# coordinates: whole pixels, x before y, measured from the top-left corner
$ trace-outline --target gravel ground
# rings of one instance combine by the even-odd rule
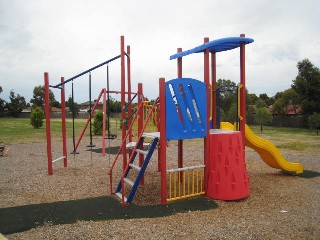
[[[74,224],[53,225],[49,223],[27,231],[6,235],[7,239],[320,239],[320,184],[320,156],[308,156],[286,155],[285,157],[291,161],[301,162],[308,173],[314,173],[314,177],[304,177],[285,175],[265,165],[255,152],[247,150],[246,154],[248,174],[250,178],[250,196],[246,199],[239,201],[214,201],[218,204],[218,208],[202,211],[192,211],[159,218],[147,218],[123,220],[89,221],[79,221]],[[79,148],[80,154],[75,156],[69,155],[69,167],[64,169],[61,162],[54,163],[54,176],[47,176],[46,151],[46,143],[41,143],[9,145],[9,156],[0,158],[0,208],[5,208],[32,204],[81,199],[92,197],[104,196],[109,194],[109,178],[108,174],[109,164],[113,159],[113,155],[102,158],[100,152],[88,152],[84,142]],[[138,205],[151,205],[159,203],[159,175],[157,168],[156,158],[153,158],[147,170],[146,177],[146,184],[138,190],[134,203]],[[202,162],[203,154],[201,144],[190,144],[184,149],[185,165],[191,165]],[[168,150],[168,168],[175,166],[177,148],[174,143],[170,143]],[[54,158],[60,157],[61,142],[54,142],[53,147],[53,154]],[[112,140],[111,146],[119,146],[120,140]],[[95,139],[95,143],[99,144],[100,139]],[[72,149],[69,141],[67,149]]]

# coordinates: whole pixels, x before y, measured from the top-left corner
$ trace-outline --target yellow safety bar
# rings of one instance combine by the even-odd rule
[[[186,168],[180,168],[172,170],[168,170],[169,186],[168,196],[167,201],[173,201],[201,195],[205,194],[203,185],[204,173],[204,166],[203,165],[199,166]]]
[[[240,110],[241,108],[240,93],[240,90],[243,86],[241,83],[238,87],[238,116],[240,120],[243,120],[243,116],[242,118]]]

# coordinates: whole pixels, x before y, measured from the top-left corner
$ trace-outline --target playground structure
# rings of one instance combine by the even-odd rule
[[[131,92],[130,61],[130,46],[124,51],[124,36],[121,37],[121,51],[120,55],[65,81],[62,77],[61,83],[51,87],[61,88],[61,98],[62,112],[65,112],[64,88],[65,84],[75,79],[115,60],[121,57],[121,91],[113,91],[109,89],[102,89],[97,101],[103,96],[103,110],[104,114],[102,143],[103,157],[105,153],[106,126],[105,120],[108,116],[107,111],[106,97],[108,93],[121,93],[121,110],[122,128],[121,145],[110,167],[110,193],[119,197],[124,205],[132,202],[139,186],[144,184],[144,176],[149,163],[157,148],[158,154],[158,168],[160,176],[160,199],[161,203],[187,198],[204,194],[212,199],[233,200],[249,197],[249,179],[247,173],[245,159],[245,145],[253,148],[270,167],[292,172],[297,174],[303,172],[302,164],[289,162],[283,158],[277,148],[271,143],[256,136],[246,124],[246,107],[245,90],[246,86],[245,67],[245,45],[252,43],[253,39],[240,35],[240,37],[231,37],[210,41],[206,37],[203,44],[184,52],[179,47],[176,54],[170,56],[170,60],[177,59],[177,78],[167,81],[163,78],[159,78],[159,96],[151,105],[145,102],[141,83],[138,84],[138,89],[136,93]],[[238,112],[237,120],[234,124],[221,122],[217,113],[216,60],[216,53],[240,48],[240,82],[238,86]],[[67,167],[67,157],[65,127],[65,115],[62,115],[63,156],[52,161],[50,129],[49,77],[45,72],[45,94],[47,139],[48,169],[49,175],[53,175],[52,163],[64,159],[64,166]],[[204,57],[204,75],[202,81],[182,76],[182,58],[195,53],[202,53]],[[192,166],[187,165],[183,157],[183,139],[204,139],[204,154],[198,158],[203,159],[203,164]],[[177,168],[167,170],[167,141],[178,140]],[[75,154],[84,133],[91,120],[96,106],[90,109],[90,115],[77,143],[74,142],[73,154]],[[113,175],[117,161],[122,158],[122,174],[114,186]],[[157,126],[157,132],[146,132],[147,126],[151,119]],[[138,126],[138,133],[136,139],[132,139],[132,133],[135,122]],[[137,107],[132,107],[133,101],[137,96]],[[125,72],[127,67],[127,82]]]

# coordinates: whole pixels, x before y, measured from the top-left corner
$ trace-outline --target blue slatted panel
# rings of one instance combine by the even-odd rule
[[[206,86],[203,82],[189,78],[178,78],[166,82],[166,130],[167,140],[177,140],[197,138],[202,138],[206,137]]]

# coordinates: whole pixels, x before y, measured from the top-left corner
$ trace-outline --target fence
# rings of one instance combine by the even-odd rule
[[[265,124],[268,126],[280,127],[297,128],[308,128],[308,116],[306,115],[273,115],[273,117],[271,123]],[[254,120],[254,116],[248,116],[247,119],[247,124],[250,125],[256,125],[255,121]]]
[[[281,127],[285,127],[300,128],[308,128],[308,116],[306,115],[290,115],[278,116],[274,115],[273,118],[271,126]]]

